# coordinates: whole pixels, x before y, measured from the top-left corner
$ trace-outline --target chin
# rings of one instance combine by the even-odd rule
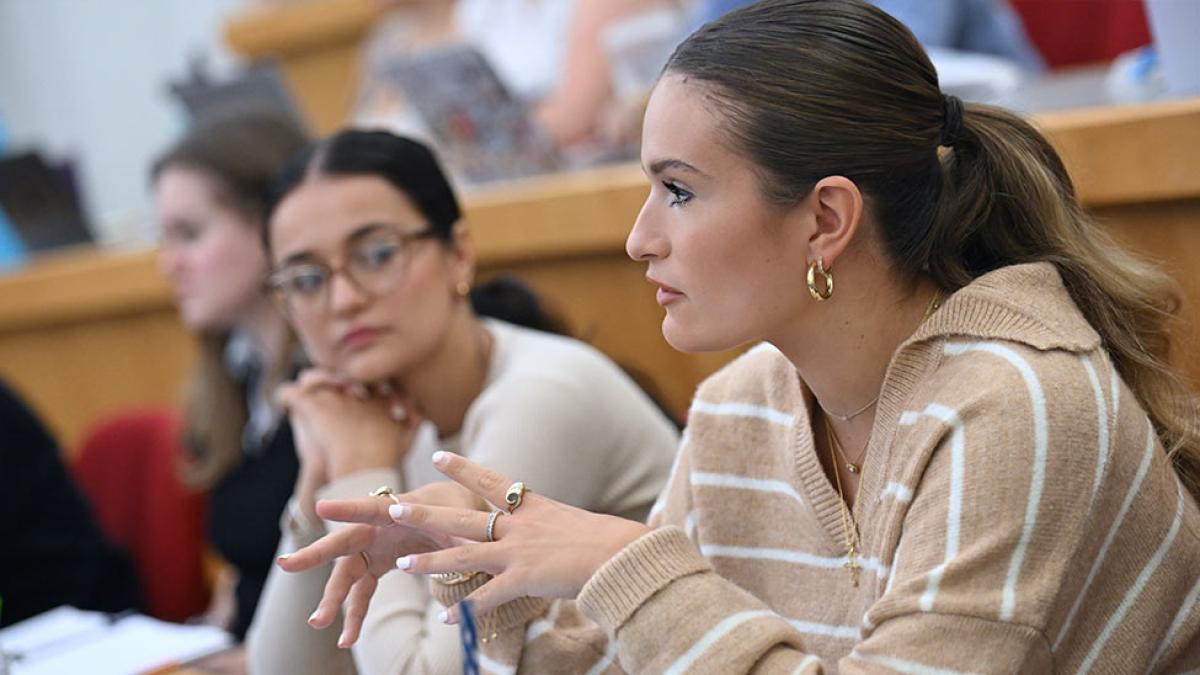
[[[693,324],[684,324],[668,315],[664,319],[662,326],[662,334],[670,346],[678,351],[686,353],[718,352],[732,349],[744,343],[744,340],[739,340],[732,336],[723,335],[720,328],[709,326],[700,326]]]

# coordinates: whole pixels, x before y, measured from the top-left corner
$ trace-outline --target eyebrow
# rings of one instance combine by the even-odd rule
[[[690,164],[682,160],[674,158],[665,158],[654,161],[650,164],[647,170],[648,175],[657,175],[669,169],[674,169],[693,173],[705,177],[709,175]]]
[[[358,227],[346,237],[342,244],[343,248],[352,244],[356,241],[378,230],[388,228],[387,225],[380,223],[368,223]],[[289,254],[280,264],[280,267],[298,263],[317,261],[318,257],[312,251],[304,250]]]

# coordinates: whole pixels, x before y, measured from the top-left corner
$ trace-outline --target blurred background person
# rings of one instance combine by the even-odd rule
[[[280,538],[279,519],[295,483],[299,467],[290,430],[270,395],[275,383],[291,374],[299,362],[285,322],[263,287],[268,264],[260,242],[271,181],[288,157],[306,146],[306,135],[288,120],[271,113],[244,112],[217,116],[197,126],[153,164],[151,175],[155,217],[161,228],[160,268],[172,286],[181,321],[199,338],[199,355],[187,388],[184,441],[185,455],[180,462],[182,480],[193,489],[210,492],[206,525],[211,543],[225,563],[216,584],[209,620],[230,630],[240,642],[248,629]]]
[[[113,613],[139,606],[138,584],[128,557],[114,547],[101,533],[86,502],[63,464],[60,448],[32,409],[5,383],[0,380],[0,541],[5,542],[0,549],[0,626],[6,626],[62,605]]]
[[[429,138],[428,126],[389,79],[388,68],[397,58],[455,44],[471,45],[482,54],[511,94],[529,107],[535,123],[566,156],[569,164],[588,163],[614,153],[609,118],[620,113],[621,104],[613,87],[613,63],[605,38],[631,20],[665,11],[675,15],[676,30],[672,31],[672,40],[681,39],[686,28],[681,0],[396,0],[386,3],[391,9],[365,45],[365,66],[355,120],[361,125],[381,125],[398,132]]]

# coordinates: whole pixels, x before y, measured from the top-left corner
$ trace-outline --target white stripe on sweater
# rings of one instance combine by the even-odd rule
[[[689,439],[688,430],[686,427],[682,433],[676,454],[673,461],[666,483],[658,495],[647,516],[647,522],[652,521],[665,506],[669,493],[673,489],[679,468]]]
[[[1155,438],[1153,426],[1147,421],[1148,428],[1145,451],[1141,462],[1120,509],[1110,528],[1079,593],[1053,645],[1053,650],[1058,651],[1070,629],[1083,600],[1107,555],[1108,551],[1114,540],[1118,531],[1129,511],[1149,468],[1155,449]]]
[[[1000,620],[1012,620],[1015,610],[1015,589],[1029,544],[1035,528],[1044,485],[1048,448],[1048,429],[1046,404],[1039,378],[1028,362],[1010,347],[992,343],[974,343],[970,344],[947,344],[944,348],[946,354],[957,355],[972,351],[980,351],[992,354],[1006,360],[1020,373],[1027,387],[1032,406],[1034,430],[1034,460],[1022,533],[1012,557],[1002,596]]]
[[[850,656],[856,659],[885,666],[901,673],[916,675],[966,675],[960,671],[940,668],[908,660],[882,655],[867,656],[853,651]]]
[[[911,502],[913,495],[912,490],[903,484],[896,482],[888,482],[879,497],[879,502],[889,497],[893,497],[898,501],[904,503]]]
[[[1168,646],[1180,629],[1200,598],[1200,579],[1186,596],[1146,670],[1147,674],[1151,672],[1165,652]]]
[[[664,675],[678,675],[685,672],[714,644],[723,637],[740,626],[755,619],[775,616],[772,612],[765,610],[754,610],[737,613],[729,616],[719,622],[706,632],[704,636],[698,641],[664,671]]]
[[[1100,635],[1093,644],[1087,656],[1076,673],[1087,673],[1096,661],[1111,637],[1132,607],[1150,579],[1158,569],[1173,543],[1180,529],[1184,512],[1184,498],[1177,483],[1177,507],[1174,519],[1168,533],[1153,556],[1140,573],[1132,586],[1126,593],[1117,609],[1109,619]]]
[[[753,478],[739,475],[693,471],[689,478],[692,485],[718,487],[781,494],[790,497],[803,505],[803,498],[793,486],[784,481],[778,480]]]
[[[618,649],[618,644],[615,639],[611,639],[608,643],[605,652],[593,667],[588,670],[586,675],[599,675],[609,668],[616,657]]]
[[[794,424],[795,416],[766,406],[744,402],[725,402],[715,403],[694,399],[688,414],[698,413],[716,416],[725,416],[755,418],[764,420],[781,426],[790,427]]]
[[[526,632],[525,643],[528,644],[544,633],[554,628],[558,616],[561,608],[561,602],[556,600],[551,603],[549,610],[543,618],[530,623]]]
[[[684,524],[684,531],[686,536],[694,542],[695,541],[696,513],[694,510],[689,513]]]
[[[510,666],[494,661],[482,652],[477,652],[478,664],[481,669],[496,675],[515,675],[517,671],[517,666]]]
[[[1090,356],[1080,355],[1080,360],[1086,371],[1093,390],[1097,409],[1098,423],[1098,448],[1096,468],[1089,505],[1089,515],[1094,508],[1096,497],[1104,476],[1110,451],[1109,432],[1109,425],[1107,415],[1107,402],[1097,373]]]
[[[901,418],[901,424],[912,424],[920,416],[927,416],[935,418],[950,427],[950,450],[951,454],[949,499],[947,514],[945,552],[943,562],[929,571],[926,589],[919,600],[918,607],[925,612],[932,611],[942,576],[947,566],[958,554],[961,525],[964,475],[965,469],[965,442],[962,422],[956,412],[952,409],[940,404],[929,404],[921,413],[904,413]]]
[[[860,637],[860,632],[858,627],[833,625],[795,620],[790,619],[786,621],[800,633],[842,639],[858,640]]]
[[[843,567],[849,560],[847,556],[832,557],[818,556],[806,552],[789,549],[747,547],[705,544],[700,547],[702,555],[709,558],[720,557],[742,559],[771,560],[792,563],[812,567],[832,569]],[[859,558],[858,562],[863,568],[871,571],[880,577],[886,576],[888,570],[877,559],[878,558]]]
[[[803,658],[793,671],[793,675],[800,675],[808,667],[814,665],[820,665],[820,658],[810,653]]]

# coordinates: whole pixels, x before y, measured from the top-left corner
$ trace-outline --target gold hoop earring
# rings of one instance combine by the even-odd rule
[[[456,290],[459,296],[465,297],[470,293],[471,287],[470,283],[466,281],[461,281],[456,285]]]
[[[819,302],[829,299],[833,295],[834,283],[832,272],[825,269],[823,263],[823,258],[818,257],[816,261],[810,263],[807,274],[807,283],[808,289],[812,297]],[[825,287],[823,291],[818,289],[816,278],[818,274],[823,278]]]

